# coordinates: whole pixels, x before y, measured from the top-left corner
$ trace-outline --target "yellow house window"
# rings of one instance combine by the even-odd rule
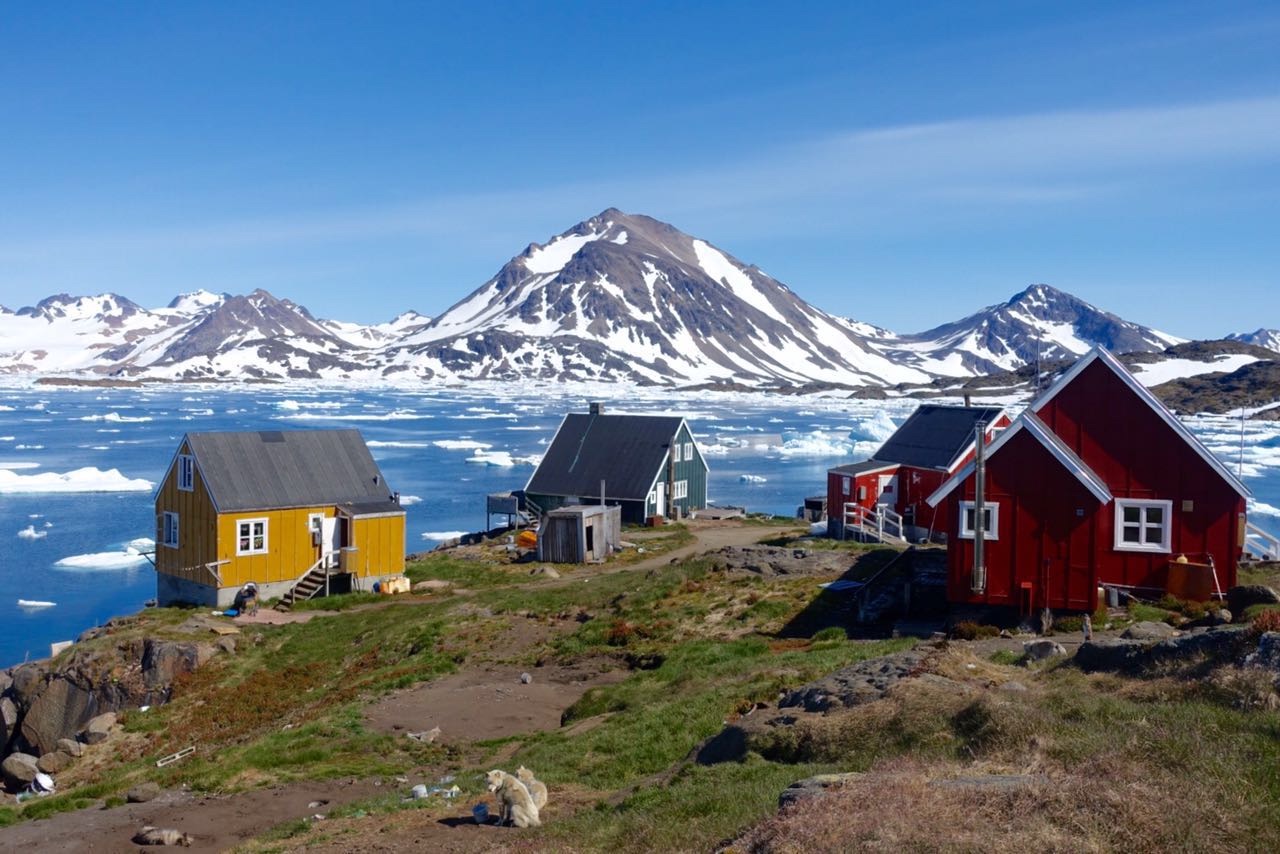
[[[178,460],[178,489],[185,491],[193,491],[194,487],[194,459],[192,455],[179,455]]]
[[[162,545],[171,548],[179,548],[179,517],[177,513],[166,511],[163,514],[163,528]]]
[[[266,553],[268,549],[268,522],[267,518],[241,520],[237,521],[237,555],[249,555]]]

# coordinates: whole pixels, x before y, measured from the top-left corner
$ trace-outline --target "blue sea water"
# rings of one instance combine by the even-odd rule
[[[33,386],[0,390],[0,665],[48,656],[50,642],[70,639],[113,616],[134,612],[155,594],[154,569],[142,555],[154,534],[153,492],[148,485],[160,481],[183,434],[190,431],[354,427],[362,431],[389,482],[406,503],[408,550],[422,552],[454,532],[479,530],[485,525],[485,494],[523,487],[565,411],[585,411],[588,398],[580,392],[554,395],[502,387],[428,390],[170,386],[152,389],[58,389]],[[591,396],[608,401],[612,411],[680,413],[688,417],[709,457],[711,501],[790,515],[805,496],[823,492],[828,467],[867,456],[912,410],[913,403],[732,395],[679,395],[608,388]],[[1280,424],[1246,424],[1244,474],[1258,501],[1251,519],[1280,536],[1280,482]],[[70,473],[85,468],[119,472],[106,478],[108,491],[61,493],[30,491],[37,475]],[[1233,467],[1239,462],[1240,426],[1229,419],[1193,418],[1192,428]],[[17,599],[55,602],[50,608],[19,608]],[[481,443],[488,462],[473,460]]]

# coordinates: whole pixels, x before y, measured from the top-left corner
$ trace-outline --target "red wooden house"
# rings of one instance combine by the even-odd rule
[[[973,456],[976,424],[985,423],[987,441],[1010,424],[1010,420],[1000,407],[963,407],[926,404],[918,407],[869,460],[835,467],[829,470],[827,488],[828,534],[843,538],[846,518],[852,519],[846,504],[871,512],[885,506],[901,517],[907,538],[914,540],[929,536],[935,526],[935,512],[925,499]]]
[[[943,518],[948,536],[948,597],[953,602],[1010,606],[1029,614],[1044,608],[1083,611],[1096,609],[1100,585],[1158,595],[1166,591],[1200,599],[1233,586],[1244,543],[1247,488],[1187,428],[1110,353],[1099,347],[1084,356],[986,449],[983,523],[984,573],[974,571],[976,490],[975,463],[967,464],[927,499]]]

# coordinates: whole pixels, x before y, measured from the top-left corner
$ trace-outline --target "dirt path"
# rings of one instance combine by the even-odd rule
[[[178,829],[194,836],[193,851],[226,851],[280,824],[315,814],[324,814],[335,806],[387,792],[369,781],[345,781],[299,783],[227,796],[197,796],[182,792],[167,792],[151,802],[104,809],[88,809],[54,815],[49,818],[0,829],[0,850],[20,851],[94,852],[98,854],[145,851],[132,843],[130,838],[144,825]]]

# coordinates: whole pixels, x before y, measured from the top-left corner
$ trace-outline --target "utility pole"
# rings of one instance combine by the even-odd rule
[[[974,536],[974,561],[971,588],[973,593],[984,593],[986,586],[985,546],[985,481],[986,477],[985,422],[979,421],[975,426],[975,492],[973,532]]]

